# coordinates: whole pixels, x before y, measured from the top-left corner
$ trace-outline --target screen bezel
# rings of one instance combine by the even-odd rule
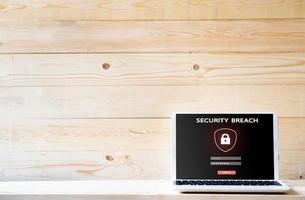
[[[176,112],[171,114],[171,125],[172,145],[172,173],[171,177],[174,184],[176,180],[186,180],[184,179],[177,179],[176,176],[176,125],[176,115],[179,114],[272,114],[273,118],[273,144],[274,164],[273,168],[274,170],[274,180],[278,180],[279,178],[279,159],[278,138],[278,120],[276,114],[271,112],[257,112],[253,113],[247,112],[236,112],[232,113],[228,112],[224,113],[219,112],[215,113],[201,112]],[[206,180],[204,179],[199,179],[202,180]]]

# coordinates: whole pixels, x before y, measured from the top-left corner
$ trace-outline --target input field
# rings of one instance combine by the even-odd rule
[[[226,165],[224,166],[240,166],[241,164],[241,162],[232,162],[230,161],[226,162],[220,161],[216,161],[218,162],[211,162],[210,165],[215,165],[222,166]]]
[[[214,156],[210,157],[210,160],[225,160],[240,161],[241,159],[241,157],[239,156],[232,156],[234,157],[230,156],[224,156],[226,157],[218,156]]]

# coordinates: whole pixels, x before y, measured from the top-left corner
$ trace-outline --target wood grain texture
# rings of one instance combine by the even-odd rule
[[[1,158],[0,169],[0,180],[58,180],[109,179],[166,179],[170,177],[170,162],[171,158],[170,151],[171,142],[170,135],[170,119],[26,119],[11,121],[7,132],[8,136],[1,138],[1,142],[9,144],[6,150],[6,159]],[[305,151],[303,143],[304,139],[305,118],[280,118],[280,174],[282,179],[302,179],[305,174]],[[6,125],[3,121],[0,131],[2,132]]]
[[[229,53],[211,53],[207,54],[197,53],[189,54],[185,53],[177,54],[172,53],[136,54],[130,54],[32,54],[0,55],[0,86],[67,86],[71,85],[75,86],[132,85],[219,85],[241,85],[256,84],[260,85],[279,84],[305,84],[305,53],[281,53],[251,54]],[[111,67],[107,69],[102,68],[104,63],[108,63]],[[195,64],[199,65],[199,69],[195,68]]]
[[[7,167],[0,166],[1,178],[3,180],[84,180],[105,179],[109,180],[118,179],[161,179],[170,177],[170,151],[166,150],[151,150],[138,151],[128,150],[124,151],[116,150],[92,151],[52,152],[10,152]]]
[[[305,85],[294,86],[278,85],[279,86],[267,85],[250,85],[242,86],[238,85],[228,86],[224,85],[216,86],[211,85],[209,86],[106,86],[93,86],[49,87],[0,87],[0,109],[3,115],[12,118],[101,118],[118,118],[159,117],[169,117],[171,112],[183,111],[188,112],[244,112],[276,112],[281,117],[305,117]]]
[[[151,151],[158,150],[169,150],[170,146],[170,129],[171,125],[169,119],[44,119],[21,119],[17,120],[13,120],[9,125],[9,134],[10,138],[6,138],[10,143],[10,151],[33,151],[37,152],[56,151],[95,151],[99,150],[118,151],[143,151],[147,150]],[[295,135],[299,132],[294,132],[293,135]]]
[[[283,179],[304,179],[305,175],[305,151],[301,151],[299,150],[297,151],[280,151],[280,164],[279,162],[280,170],[280,178]]]
[[[270,0],[260,1],[252,0],[248,1],[238,0],[223,0],[219,1],[207,0],[203,1],[197,0],[193,1],[183,0],[127,0],[123,1],[103,0],[89,0],[85,1],[73,0],[45,0],[41,1],[29,0],[25,1],[17,0],[0,0],[0,20],[17,20],[21,19],[34,20],[171,20],[226,19],[255,19],[278,18],[305,18],[305,4],[304,0]]]
[[[10,151],[7,165],[0,166],[0,170],[1,174],[0,178],[2,181],[13,180],[88,180],[106,179],[108,180],[119,179],[170,179],[170,162],[171,155],[169,150],[146,150],[142,151],[119,151],[114,150],[94,151],[88,151],[82,152],[74,151],[70,152],[66,151],[50,152],[14,152]],[[303,179],[305,172],[305,151],[286,151],[280,151],[280,179]]]
[[[70,53],[119,52],[278,52],[305,51],[305,20],[299,19],[294,20],[250,20],[196,21],[97,21],[0,21],[0,53],[59,53]]]

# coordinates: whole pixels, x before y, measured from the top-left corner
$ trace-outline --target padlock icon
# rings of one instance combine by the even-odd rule
[[[227,133],[223,133],[225,134],[222,134],[220,143],[222,144],[220,145],[230,145],[230,138],[228,134]]]

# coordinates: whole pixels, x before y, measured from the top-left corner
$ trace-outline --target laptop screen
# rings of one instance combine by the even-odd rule
[[[274,160],[273,133],[274,129],[273,120],[273,114],[176,114],[176,179],[274,179]]]

